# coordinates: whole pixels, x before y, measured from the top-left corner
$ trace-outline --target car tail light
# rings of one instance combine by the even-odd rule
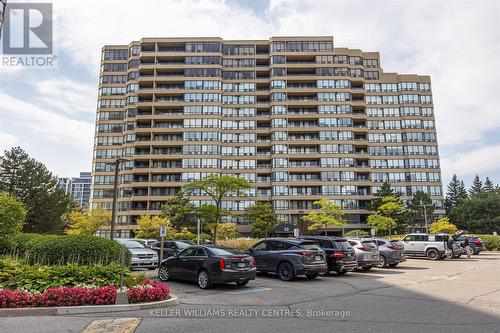
[[[477,239],[473,242],[477,245],[481,245],[481,239]]]
[[[310,255],[310,252],[308,251],[300,251],[295,253],[297,253],[297,254],[302,256],[306,256]]]
[[[219,265],[221,270],[224,270],[225,268],[225,262],[224,258],[220,258],[219,261]]]
[[[256,261],[254,257],[250,257],[252,258],[252,263],[253,267],[257,267],[257,265]]]
[[[343,258],[345,257],[343,256],[345,256],[343,252],[337,252],[330,254],[329,257],[332,258],[338,259]]]
[[[358,245],[355,247],[363,251],[368,251],[371,249],[369,249],[365,247],[363,247],[365,246],[361,244],[359,245]]]

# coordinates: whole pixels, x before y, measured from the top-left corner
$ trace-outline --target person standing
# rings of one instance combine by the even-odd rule
[[[471,259],[471,254],[468,237],[466,235],[464,238],[464,244],[463,242],[466,252],[468,260],[469,259]]]

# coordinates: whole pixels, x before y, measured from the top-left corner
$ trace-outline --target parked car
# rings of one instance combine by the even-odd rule
[[[371,238],[377,245],[378,247],[380,259],[378,267],[395,267],[400,263],[406,261],[406,258],[403,244],[398,240],[389,239],[383,238]]]
[[[257,243],[251,248],[247,252],[255,258],[257,266],[257,271],[269,273],[277,273],[281,280],[286,281],[294,280],[299,275],[304,275],[309,279],[314,279],[321,273],[327,271],[327,265],[325,259],[325,253],[316,242],[300,239],[267,239]]]
[[[367,271],[373,267],[378,265],[380,261],[379,251],[376,244],[370,239],[365,239],[349,238],[348,241],[355,251],[358,268]]]
[[[147,248],[151,248],[158,240],[154,239],[130,239],[136,241],[140,243],[145,247]]]
[[[193,245],[191,242],[191,244],[186,242],[187,241],[173,240],[165,240],[163,244],[163,259],[165,259],[176,254],[189,247]],[[161,242],[157,241],[156,243],[152,245],[151,249],[155,251],[160,255],[161,246]]]
[[[321,248],[325,252],[328,268],[323,275],[329,275],[333,271],[340,275],[344,274],[350,271],[355,270],[358,266],[356,259],[355,251],[346,238],[323,236],[303,236],[299,238],[301,239],[316,241]]]
[[[209,246],[195,245],[197,246],[191,246],[176,254],[162,261],[159,268],[158,276],[161,281],[166,281],[176,279],[191,281],[196,281],[199,287],[203,289],[208,289],[215,284],[221,283],[234,282],[239,286],[243,286],[256,277],[256,264],[254,258],[241,252]]]
[[[408,234],[403,237],[401,241],[404,247],[406,256],[419,257],[426,257],[431,260],[439,260],[444,258],[451,254],[451,250],[448,248],[447,243],[448,235],[443,233],[439,234],[417,233],[412,234]]]
[[[117,239],[116,241],[121,244],[130,251],[132,255],[131,262],[131,268],[146,268],[150,270],[156,269],[158,266],[158,260],[159,262],[158,254],[154,251],[150,249],[146,248],[140,243],[134,240],[128,239]]]
[[[480,237],[478,236],[471,235],[467,235],[467,236],[462,236],[457,239],[461,244],[463,247],[464,245],[464,241],[466,237],[468,238],[469,245],[471,254],[472,254],[476,255],[485,250],[485,246],[484,243]]]

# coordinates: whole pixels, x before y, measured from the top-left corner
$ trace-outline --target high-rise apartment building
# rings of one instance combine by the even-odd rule
[[[64,189],[66,193],[71,195],[75,203],[84,208],[88,208],[90,200],[91,192],[91,188],[92,176],[91,172],[80,172],[79,177],[67,178],[59,178],[58,187]]]
[[[369,228],[366,222],[373,193],[387,180],[407,200],[419,189],[431,195],[437,207],[436,216],[444,213],[439,160],[431,90],[430,77],[412,74],[383,73],[378,53],[344,48],[333,48],[333,37],[274,37],[268,40],[225,40],[218,38],[147,38],[124,45],[104,46],[102,53],[93,165],[92,205],[111,208],[114,178],[113,174],[115,159],[123,158],[119,172],[117,226],[119,238],[133,235],[135,218],[145,214],[158,214],[162,204],[186,183],[213,173],[243,177],[256,187],[239,197],[232,197],[224,202],[224,208],[234,213],[230,220],[237,223],[242,232],[249,232],[248,222],[242,215],[243,211],[257,201],[271,202],[280,221],[295,223],[314,208],[314,201],[326,196],[344,208],[348,225],[345,229]],[[209,202],[207,197],[191,197],[197,206]]]

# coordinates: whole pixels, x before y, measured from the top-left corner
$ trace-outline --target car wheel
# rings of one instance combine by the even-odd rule
[[[461,257],[461,254],[454,254],[451,256],[455,259],[457,259]]]
[[[321,272],[320,271],[319,275],[325,277],[330,276],[331,274],[329,269],[326,270]]]
[[[307,279],[312,280],[316,278],[317,276],[318,278],[319,273],[306,273],[305,275]]]
[[[198,286],[202,289],[207,289],[211,288],[212,284],[211,283],[210,278],[207,271],[205,270],[203,270],[199,272],[198,277]]]
[[[238,281],[236,281],[236,285],[239,287],[242,287],[248,284],[249,280],[247,278],[246,280]]]
[[[368,271],[372,269],[372,266],[364,266],[366,267],[362,267],[363,272],[364,271]]]
[[[349,272],[341,270],[340,270],[339,271],[335,271],[337,275],[344,275]]]
[[[286,262],[282,263],[281,263],[278,268],[278,274],[281,280],[286,281],[290,281],[294,280],[296,276],[292,266],[290,263]]]
[[[389,264],[389,267],[395,267],[399,264],[397,263],[393,263],[395,264]]]
[[[474,250],[474,253],[472,254],[477,255],[482,251],[478,250]]]
[[[169,281],[170,277],[167,267],[165,265],[161,265],[158,271],[158,278],[163,282]]]
[[[387,267],[387,261],[385,257],[386,256],[381,255],[380,257],[380,261],[378,265],[376,266],[384,268]]]
[[[434,249],[431,249],[427,251],[427,258],[430,260],[438,260],[440,257],[438,251]]]
[[[471,246],[468,251],[469,251],[470,255],[472,255],[477,254],[474,252],[476,252]]]

